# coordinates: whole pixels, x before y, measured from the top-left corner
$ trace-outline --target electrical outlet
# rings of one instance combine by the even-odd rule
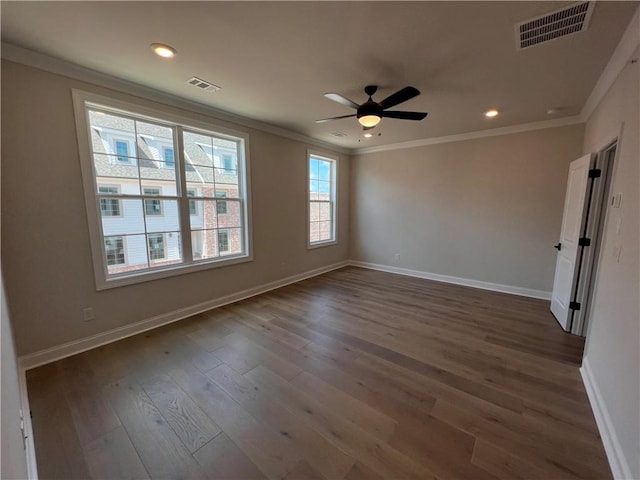
[[[83,320],[86,322],[91,321],[95,319],[93,308],[89,307],[82,309],[83,316]]]
[[[399,261],[400,259],[400,253],[395,253],[394,257],[396,261]]]

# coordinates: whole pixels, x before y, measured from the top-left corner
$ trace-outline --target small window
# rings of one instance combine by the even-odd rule
[[[129,148],[129,142],[122,140],[114,140],[115,148],[115,152],[117,160],[122,163],[127,163],[127,164],[131,163]]]
[[[154,260],[161,260],[166,258],[165,249],[164,234],[149,234],[148,237],[149,259],[153,261]]]
[[[216,211],[218,215],[226,215],[228,212],[228,208],[227,203],[226,201],[216,200]],[[217,191],[214,195],[218,198],[226,198],[227,196],[226,192],[222,191]]]
[[[164,166],[167,168],[175,168],[175,163],[174,152],[173,148],[166,148],[166,146],[163,150]]]
[[[104,237],[105,253],[108,266],[125,264],[126,262],[125,254],[124,249],[124,242],[123,237],[119,236]]]
[[[162,203],[160,199],[145,199],[145,214],[148,216],[158,216],[162,215]],[[160,196],[160,188],[144,188],[144,195],[153,196]]]
[[[190,215],[197,215],[197,204],[195,200],[189,200],[189,211]],[[196,195],[196,191],[194,190],[187,190],[187,196],[190,197],[195,197]]]
[[[100,196],[100,205],[101,213],[103,217],[119,217],[121,214],[121,209],[120,200],[116,198],[109,198],[105,196]],[[98,194],[113,195],[117,195],[119,192],[117,187],[107,186],[98,186]]]
[[[308,239],[310,247],[336,243],[336,227],[335,223],[336,211],[336,174],[337,160],[312,154],[308,155],[308,207],[309,235]]]
[[[218,244],[219,252],[222,253],[229,252],[229,232],[226,230],[219,230],[218,233]]]

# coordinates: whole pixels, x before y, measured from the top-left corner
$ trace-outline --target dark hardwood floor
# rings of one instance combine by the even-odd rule
[[[578,369],[584,340],[564,333],[549,312],[549,302],[350,267],[292,285],[26,372],[39,471],[41,479],[201,478],[224,479],[492,479],[597,479],[612,478]]]

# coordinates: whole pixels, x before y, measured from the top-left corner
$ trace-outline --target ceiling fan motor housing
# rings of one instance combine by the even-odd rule
[[[357,110],[357,118],[360,118],[364,116],[373,115],[380,117],[381,115],[382,109],[379,104],[374,101],[370,99],[360,106]]]

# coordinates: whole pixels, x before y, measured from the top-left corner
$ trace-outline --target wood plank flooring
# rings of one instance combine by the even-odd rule
[[[563,479],[612,478],[578,369],[584,340],[564,333],[550,314],[548,302],[356,268],[350,266],[26,372],[40,478],[45,479],[287,479]]]

